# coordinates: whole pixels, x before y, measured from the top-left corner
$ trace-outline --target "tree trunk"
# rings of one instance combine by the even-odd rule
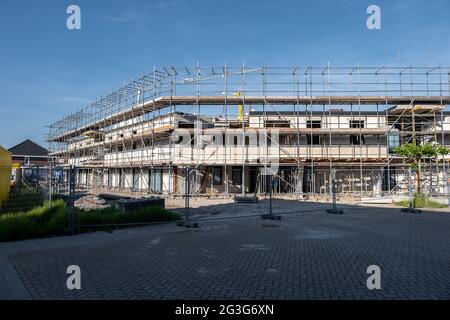
[[[421,180],[420,182],[421,176],[421,164],[420,159],[417,163],[416,178],[416,193],[419,194],[421,193]]]

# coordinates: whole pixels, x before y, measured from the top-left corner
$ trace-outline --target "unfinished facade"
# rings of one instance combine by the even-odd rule
[[[166,194],[184,194],[185,167],[195,172],[190,177],[191,193],[195,195],[250,193],[264,193],[267,189],[267,167],[275,176],[275,192],[300,195],[329,193],[330,187],[330,172],[334,171],[339,192],[360,196],[369,196],[405,192],[407,185],[404,161],[392,152],[395,147],[405,142],[428,143],[450,146],[450,113],[447,109],[450,99],[450,83],[449,68],[407,67],[288,67],[223,67],[174,67],[158,68],[91,104],[51,125],[48,139],[55,166],[75,165],[77,186],[98,190]],[[430,194],[442,195],[448,192],[448,156],[431,159],[424,165],[423,186]]]

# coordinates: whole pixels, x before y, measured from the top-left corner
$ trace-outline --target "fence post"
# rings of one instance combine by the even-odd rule
[[[190,194],[190,178],[192,171],[189,167],[185,167],[183,170],[185,177],[185,207],[184,220],[177,223],[178,226],[183,226],[189,228],[197,228],[199,223],[195,222],[191,222],[190,219],[189,200]]]
[[[429,187],[428,189],[430,199],[432,196],[433,198],[433,182],[432,167],[430,162],[429,165]]]
[[[49,194],[49,198],[48,199],[50,203],[52,200],[53,187],[52,182],[52,165],[50,162],[49,166],[48,179],[48,185],[49,191],[48,189]]]
[[[69,170],[69,183],[68,206],[69,224],[68,229],[69,233],[75,233],[75,218],[74,207],[75,185],[75,167],[74,165],[70,165]]]
[[[336,169],[332,169],[330,172],[330,178],[332,197],[332,208],[326,210],[327,213],[338,214],[343,214],[343,210],[339,210],[337,207],[336,200],[336,195],[337,191],[336,186],[336,178],[335,180],[336,173]]]
[[[272,216],[272,202],[273,186],[273,177],[272,175],[270,181],[270,185],[269,202],[269,215]]]
[[[190,184],[190,175],[189,168],[185,168],[185,210],[185,222],[188,223],[189,221],[189,210]]]
[[[449,176],[448,172],[446,172],[447,187],[448,199],[448,205],[450,208],[450,174]]]
[[[272,174],[268,177],[270,177],[269,188],[269,213],[267,214],[262,214],[261,217],[262,219],[277,220],[281,220],[281,216],[279,215],[275,215],[273,214],[272,199],[273,190],[274,182],[274,175]]]

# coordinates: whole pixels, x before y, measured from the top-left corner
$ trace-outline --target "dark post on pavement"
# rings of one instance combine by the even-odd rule
[[[69,224],[68,229],[69,233],[74,233],[75,231],[75,214],[74,210],[75,186],[75,167],[74,165],[70,165],[69,170],[69,175],[68,173],[69,178],[68,199],[68,206]]]
[[[186,166],[183,170],[183,171],[185,178],[185,205],[184,220],[176,224],[179,226],[183,226],[189,228],[195,228],[199,227],[197,222],[191,222],[190,219],[189,205],[190,189],[190,177],[192,172],[191,168],[187,167]]]
[[[447,171],[446,175],[447,183],[447,187],[448,201],[448,205],[450,208],[450,175]]]
[[[274,177],[273,175],[269,175],[270,179],[269,184],[269,213],[267,214],[262,214],[261,217],[262,219],[277,220],[281,220],[281,216],[279,215],[275,215],[273,214],[272,197],[273,191]]]
[[[338,214],[343,214],[343,210],[341,210],[337,208],[336,199],[337,190],[336,185],[336,170],[334,169],[333,168],[330,172],[331,191],[332,195],[332,208],[326,210],[327,213]]]
[[[412,176],[412,172],[411,168],[408,168],[408,181],[409,199],[409,207],[407,208],[402,208],[401,211],[402,212],[416,213],[420,213],[421,211],[421,210],[414,208],[413,201],[413,195]]]
[[[52,184],[52,166],[50,162],[49,164],[49,168],[47,182],[48,180],[48,198],[51,203],[52,200],[53,187]]]

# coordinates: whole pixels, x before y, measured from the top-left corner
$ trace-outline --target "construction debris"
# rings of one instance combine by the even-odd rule
[[[92,210],[101,209],[107,208],[112,206],[106,201],[106,200],[97,196],[91,195],[87,195],[79,199],[74,202],[74,206],[77,208],[88,211]]]

